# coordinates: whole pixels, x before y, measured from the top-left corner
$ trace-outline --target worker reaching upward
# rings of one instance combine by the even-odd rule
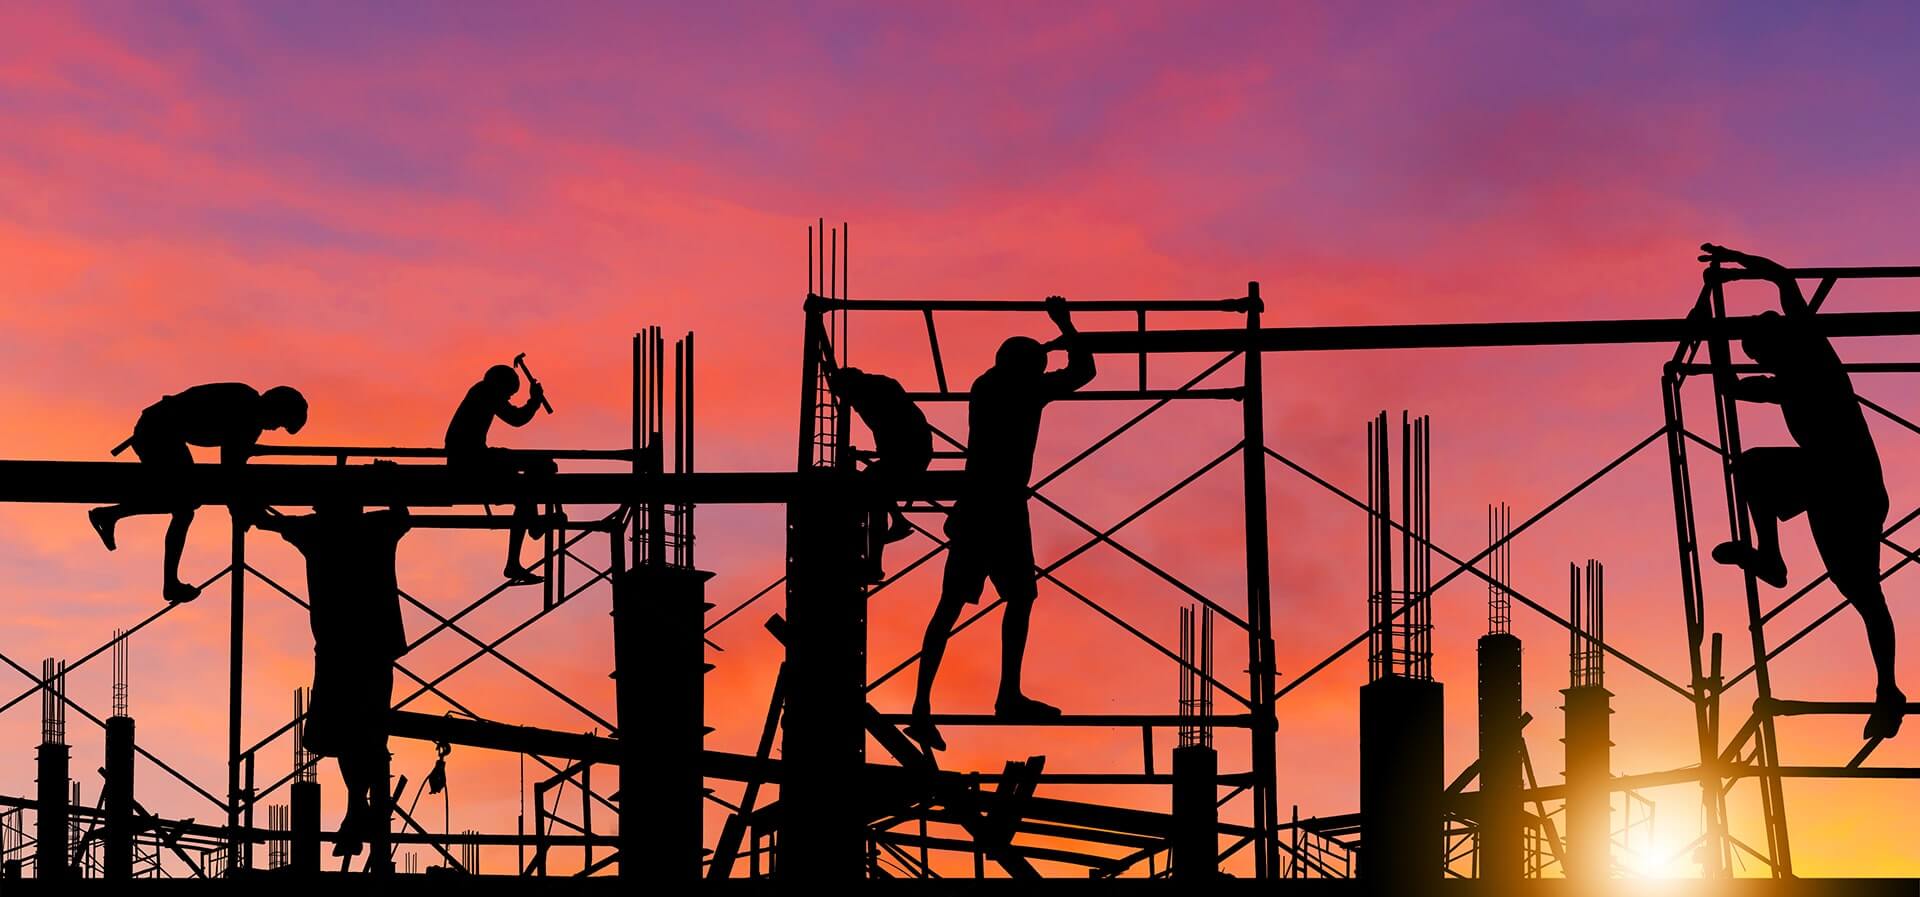
[[[397,545],[410,528],[410,515],[404,506],[369,513],[351,502],[318,503],[311,515],[285,516],[256,515],[251,524],[280,535],[303,554],[307,562],[308,604],[315,651],[312,696],[303,733],[303,745],[317,755],[335,757],[348,798],[334,855],[355,856],[373,829],[385,823],[387,738],[386,715],[390,709],[394,662],[409,650],[399,605],[396,569]]]
[[[1787,570],[1779,546],[1778,523],[1805,512],[1813,540],[1834,585],[1862,617],[1877,673],[1876,708],[1865,725],[1864,737],[1892,737],[1900,730],[1906,700],[1895,679],[1895,630],[1880,583],[1880,544],[1889,504],[1880,459],[1847,371],[1830,342],[1807,323],[1813,313],[1790,272],[1772,260],[1705,243],[1701,260],[1739,266],[1776,284],[1782,313],[1767,312],[1759,317],[1759,329],[1741,343],[1744,351],[1767,375],[1740,378],[1731,389],[1735,400],[1778,405],[1795,447],[1752,447],[1734,461],[1736,481],[1749,506],[1755,546],[1729,541],[1712,549],[1714,561],[1747,569],[1759,580],[1779,589],[1787,584]]]
[[[988,578],[1006,604],[1003,621],[1001,679],[994,710],[1002,718],[1041,723],[1058,717],[1061,711],[1022,693],[1022,671],[1032,608],[1038,592],[1028,507],[1029,484],[1044,406],[1085,386],[1096,376],[1093,356],[1080,342],[1063,298],[1057,296],[1046,299],[1048,313],[1061,335],[1047,344],[1022,336],[1008,338],[998,349],[994,365],[971,384],[969,403],[969,431],[963,496],[953,508],[945,528],[950,540],[940,599],[924,637],[912,718],[904,732],[930,749],[945,750],[945,742],[931,718],[931,690],[952,629],[965,605],[979,601]],[[1046,371],[1048,350],[1065,350],[1069,361],[1063,369]]]

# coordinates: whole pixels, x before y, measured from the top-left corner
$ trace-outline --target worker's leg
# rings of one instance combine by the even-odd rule
[[[864,537],[862,575],[865,582],[874,584],[884,580],[884,565],[885,533],[892,502],[883,496],[892,483],[891,468],[883,457],[868,464],[861,476],[861,485],[879,492],[869,502],[863,525]]]
[[[1787,571],[1779,546],[1778,521],[1789,519],[1805,510],[1807,497],[1813,488],[1810,480],[1822,473],[1809,467],[1809,460],[1804,450],[1794,447],[1764,447],[1745,451],[1735,463],[1736,483],[1748,507],[1753,546],[1731,541],[1715,546],[1711,554],[1715,562],[1747,568],[1759,579],[1776,588],[1786,586]]]
[[[1001,677],[996,706],[1025,700],[1022,690],[1022,675],[1032,609],[1035,602],[1034,595],[1007,596],[1003,619],[1002,640]]]
[[[537,528],[538,508],[533,502],[523,502],[515,506],[509,530],[507,559],[502,574],[515,585],[538,584],[545,578],[528,570],[521,559],[524,543],[529,531]],[[517,457],[506,450],[496,449],[489,452],[489,464],[499,475],[520,477],[538,475],[552,472],[552,463],[543,459],[529,459]],[[540,528],[535,537],[544,538],[545,530]]]
[[[926,630],[918,663],[915,698],[912,713],[915,718],[905,729],[906,734],[931,749],[942,751],[946,746],[943,738],[931,721],[931,692],[949,640],[962,612],[966,606],[979,600],[986,582],[986,570],[979,552],[964,531],[955,536],[956,527],[949,525],[949,534],[953,536],[943,577],[941,596]]]
[[[193,600],[200,592],[199,588],[182,581],[179,576],[179,569],[188,533],[195,516],[195,510],[190,507],[174,510],[164,538],[164,596],[167,601],[176,603]]]
[[[513,466],[521,475],[537,480],[547,478],[557,473],[557,464],[550,458],[522,454],[513,458]],[[527,534],[536,539],[545,539],[548,533],[549,527],[546,521],[538,515],[538,507],[532,503],[527,503],[516,508],[516,513],[523,514],[527,522]]]
[[[996,590],[1007,603],[1003,623],[1001,681],[995,705],[996,713],[1002,717],[1044,720],[1056,718],[1061,714],[1057,708],[1026,696],[1023,690],[1023,672],[1033,606],[1037,596],[1036,573],[1030,528],[1026,505],[1022,500],[993,531],[994,555],[989,569]]]
[[[339,837],[332,851],[333,856],[357,856],[362,850],[366,829],[370,822],[373,770],[378,764],[363,752],[356,751],[339,757],[337,761],[345,792],[345,812],[338,829]]]
[[[509,529],[507,559],[502,573],[516,584],[531,584],[541,582],[543,578],[526,570],[522,560],[522,551],[526,534],[526,522],[533,514],[531,506],[521,505],[516,507]]]
[[[1869,650],[1876,668],[1876,702],[1883,706],[1868,719],[1864,737],[1890,737],[1898,732],[1904,712],[1905,698],[1896,681],[1896,633],[1881,584],[1879,572],[1879,542],[1885,515],[1885,502],[1869,498],[1810,510],[1808,523],[1835,587],[1863,619]]]
[[[109,551],[117,548],[115,530],[116,524],[128,516],[167,513],[171,518],[164,540],[163,567],[163,596],[170,602],[188,601],[198,596],[199,588],[180,581],[179,570],[186,540],[195,512],[193,506],[167,502],[121,504],[94,509],[89,512],[89,521]],[[191,451],[184,441],[137,426],[131,444],[144,469],[161,477],[194,464]]]
[[[926,472],[930,465],[931,455],[930,450],[925,452],[916,451],[896,459],[890,466],[890,471],[897,495],[906,486]],[[903,540],[913,533],[913,526],[900,509],[906,505],[905,499],[888,501],[887,507],[890,522],[885,532],[885,541],[890,542]]]

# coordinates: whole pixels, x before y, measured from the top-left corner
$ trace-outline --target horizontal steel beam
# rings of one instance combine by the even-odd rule
[[[254,457],[298,457],[394,459],[400,458],[423,459],[445,459],[449,453],[443,448],[383,446],[326,446],[264,444],[255,446],[250,455]],[[560,460],[597,460],[630,462],[637,456],[633,449],[511,449],[516,454]],[[647,454],[644,448],[639,454]]]
[[[1881,709],[1879,704],[1872,702],[1849,702],[1773,699],[1769,700],[1755,700],[1754,713],[1776,716],[1830,715],[1870,715]],[[1920,713],[1920,703],[1909,702],[1904,705],[1904,712],[1909,715]]]
[[[134,462],[0,460],[0,502],[285,505],[310,506],[316,501],[356,501],[369,506],[444,506],[528,502],[568,504],[623,504],[633,502],[771,504],[840,495],[859,497],[868,486],[861,476],[839,471],[642,474],[614,472],[564,473],[537,478],[503,477],[432,465],[194,465],[184,469],[160,470]],[[940,470],[921,474],[900,498],[951,500],[962,494],[961,471]]]
[[[832,310],[938,312],[1044,312],[1049,308],[1043,300],[939,299],[882,298],[864,299],[839,299],[814,295],[807,298],[806,308],[823,312]],[[1128,299],[1066,300],[1068,311],[1089,312],[1215,311],[1222,312],[1245,312],[1252,303],[1247,296],[1221,299]]]
[[[1080,390],[1058,397],[1055,401],[1147,401],[1170,400],[1216,400],[1241,401],[1245,391],[1240,387],[1182,389],[1168,388],[1094,390]],[[970,392],[961,391],[941,392],[919,391],[906,393],[909,399],[918,402],[964,402],[971,398]]]
[[[1910,266],[1866,266],[1862,267],[1823,267],[1786,269],[1786,274],[1796,279],[1865,279],[1920,278],[1920,267]],[[1722,281],[1748,281],[1769,279],[1765,274],[1736,267],[1708,269],[1707,275]]]
[[[1080,335],[1081,344],[1098,354],[1138,354],[1217,353],[1252,348],[1265,352],[1278,352],[1661,343],[1671,344],[1719,335],[1735,340],[1754,332],[1758,317],[1738,317],[1715,320],[1680,318],[1513,322],[1404,324],[1263,328],[1250,335],[1246,328],[1087,331]],[[1834,337],[1920,335],[1920,311],[1819,313],[1808,326],[1825,335]]]
[[[1195,716],[1185,716],[1177,714],[1064,714],[1057,718],[1043,721],[1010,719],[990,714],[933,714],[928,719],[938,726],[987,727],[1030,727],[1037,728],[1070,727],[1137,728],[1143,727],[1164,728],[1193,725],[1212,725],[1230,727],[1252,727],[1254,718],[1249,714],[1226,714]],[[916,719],[912,714],[881,714],[881,719],[892,724],[905,724]]]
[[[543,729],[461,717],[394,710],[388,713],[388,731],[391,736],[495,750],[610,764],[618,763],[618,740],[609,737]]]

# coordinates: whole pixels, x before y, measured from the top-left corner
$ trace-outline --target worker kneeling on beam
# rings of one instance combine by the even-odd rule
[[[243,383],[202,384],[165,397],[143,411],[131,435],[111,452],[117,456],[130,446],[144,466],[169,476],[194,463],[190,446],[218,447],[223,465],[244,464],[265,430],[283,429],[290,434],[298,433],[307,419],[308,407],[303,395],[289,386],[276,386],[262,393]],[[88,520],[108,550],[116,550],[116,525],[126,517],[151,514],[172,515],[165,537],[163,598],[172,604],[196,599],[201,589],[179,579],[179,568],[186,538],[197,509],[191,503],[165,502],[133,502],[91,509]]]
[[[1032,606],[1037,596],[1036,573],[1028,509],[1029,482],[1044,405],[1068,395],[1092,381],[1096,371],[1092,354],[1079,342],[1064,299],[1057,296],[1046,299],[1048,313],[1061,335],[1046,345],[1027,337],[1011,337],[999,347],[994,366],[972,383],[969,402],[969,432],[963,497],[956,502],[945,528],[950,540],[940,600],[926,633],[920,658],[915,704],[905,733],[932,750],[945,750],[945,742],[931,718],[931,689],[948,640],[964,606],[978,601],[989,577],[1007,606],[1003,616],[1001,681],[995,707],[998,717],[1040,723],[1059,718],[1060,710],[1022,694],[1021,676]],[[1066,350],[1069,364],[1059,371],[1046,371],[1048,350]]]
[[[1743,451],[1734,464],[1736,482],[1750,507],[1755,546],[1729,541],[1712,549],[1716,562],[1740,566],[1775,589],[1787,585],[1787,569],[1780,551],[1777,523],[1805,513],[1814,542],[1836,588],[1863,618],[1878,677],[1876,707],[1864,727],[1864,738],[1888,738],[1899,732],[1907,700],[1895,680],[1895,630],[1880,583],[1880,543],[1889,505],[1880,460],[1848,374],[1831,343],[1805,322],[1813,313],[1790,272],[1772,260],[1705,243],[1701,260],[1738,265],[1776,284],[1784,315],[1766,312],[1759,319],[1760,329],[1743,341],[1742,349],[1768,376],[1739,378],[1731,393],[1736,400],[1777,404],[1797,447],[1757,447]]]
[[[406,507],[368,513],[355,503],[318,503],[312,515],[286,516],[255,515],[252,524],[282,536],[307,558],[309,617],[314,640],[314,677],[302,742],[313,754],[335,757],[347,794],[347,808],[333,852],[335,856],[357,856],[369,834],[386,824],[387,713],[390,709],[394,662],[409,650],[399,605],[396,569],[397,544],[411,527]]]

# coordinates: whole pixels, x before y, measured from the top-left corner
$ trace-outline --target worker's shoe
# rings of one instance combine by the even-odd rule
[[[507,581],[508,585],[517,586],[538,584],[544,582],[544,577],[528,570],[522,566],[516,564],[512,564],[503,569],[503,575]]]
[[[1740,567],[1750,572],[1759,580],[1775,588],[1784,588],[1787,584],[1787,570],[1783,560],[1777,554],[1772,557],[1763,557],[1743,543],[1729,541],[1716,546],[1711,553],[1713,560],[1720,564]]]
[[[192,601],[200,595],[201,591],[199,587],[179,581],[169,582],[164,588],[163,593],[165,600],[171,604],[179,604]]]
[[[1906,709],[1906,697],[1898,688],[1878,690],[1876,708],[1868,718],[1863,731],[1863,738],[1891,738],[1898,734]]]
[[[903,733],[930,751],[939,751],[947,749],[947,745],[937,727],[927,717],[917,716],[903,728]]]
[[[369,826],[371,810],[363,801],[350,804],[339,826],[338,837],[332,850],[332,855],[339,857],[354,857],[362,852],[366,835],[366,830]]]
[[[108,508],[103,507],[93,509],[88,512],[89,522],[107,549],[112,552],[117,549],[115,534],[115,529],[117,521],[111,514]]]
[[[995,710],[996,716],[1006,720],[1044,723],[1059,719],[1062,715],[1059,709],[1040,701],[1021,695],[1001,695],[996,701]]]

